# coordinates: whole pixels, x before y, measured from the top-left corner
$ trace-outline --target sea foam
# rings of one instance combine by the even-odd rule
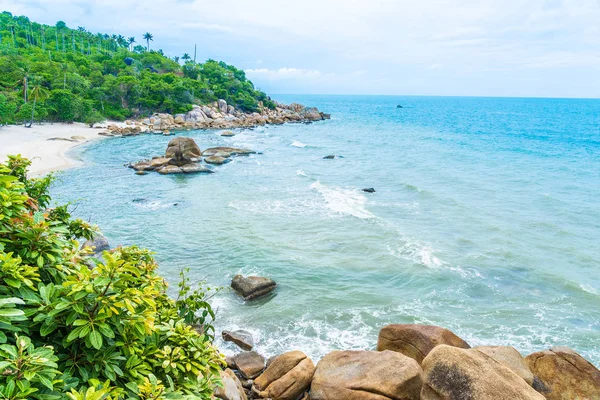
[[[309,186],[311,188],[319,192],[325,199],[327,208],[339,214],[348,215],[363,219],[368,219],[376,217],[365,208],[367,200],[365,196],[356,189],[346,189],[338,187],[329,187],[317,181]]]

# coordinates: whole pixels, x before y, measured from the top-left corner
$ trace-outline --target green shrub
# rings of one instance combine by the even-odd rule
[[[211,399],[214,386],[219,384],[218,371],[224,364],[222,356],[212,344],[214,330],[211,325],[214,314],[207,300],[208,290],[192,290],[187,279],[183,275],[178,300],[167,297],[167,284],[156,272],[157,265],[151,252],[132,246],[104,252],[100,259],[92,258],[80,249],[76,239],[94,237],[96,229],[84,221],[71,218],[65,205],[49,209],[50,198],[47,191],[53,177],[29,179],[25,176],[30,162],[19,157],[11,157],[6,165],[0,163],[0,398],[52,400],[68,397],[72,399],[136,399],[180,398]]]

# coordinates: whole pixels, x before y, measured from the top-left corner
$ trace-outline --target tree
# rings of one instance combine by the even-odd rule
[[[147,42],[147,51],[151,50],[150,49],[149,44],[150,41],[153,41],[153,35],[151,33],[147,32],[143,35],[143,37]]]
[[[57,21],[55,25],[56,29],[61,30],[66,29],[67,27],[66,23],[63,21]]]
[[[28,125],[24,125],[28,128],[32,128],[31,127],[34,121],[35,112],[36,104],[39,100],[44,100],[49,97],[49,93],[47,89],[42,86],[38,84],[33,86],[30,93],[30,98],[34,98],[33,103],[31,115],[31,119]]]
[[[4,95],[0,94],[0,125],[10,123],[12,122],[17,108],[17,106],[14,102],[10,102]]]
[[[130,52],[131,51],[133,50],[133,44],[137,42],[135,42],[135,37],[129,37],[127,40]]]
[[[188,53],[184,53],[181,58],[186,61],[191,59],[191,58]]]

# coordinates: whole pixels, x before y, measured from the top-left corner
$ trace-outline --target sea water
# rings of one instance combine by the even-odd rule
[[[237,158],[208,175],[165,176],[157,174],[137,176],[123,164],[162,154],[172,137],[152,135],[106,139],[75,151],[87,166],[61,173],[51,192],[62,202],[74,201],[75,215],[98,224],[113,244],[137,244],[155,250],[161,272],[175,288],[180,270],[188,268],[193,282],[207,281],[210,286],[226,288],[212,298],[218,335],[222,329],[247,329],[255,335],[258,351],[268,356],[297,348],[317,359],[333,349],[374,349],[380,327],[392,323],[433,324],[449,328],[473,345],[511,345],[525,354],[557,345],[570,346],[596,364],[600,364],[600,100],[346,96],[276,96],[282,102],[301,102],[333,115],[330,121],[240,130],[234,138],[222,138],[217,131],[188,131],[180,135],[192,137],[202,149],[217,146],[238,146],[254,149],[260,154]],[[235,274],[269,276],[279,284],[273,296],[247,304],[227,288]],[[219,346],[228,354],[235,348],[219,341]],[[375,194],[361,191],[373,186]]]

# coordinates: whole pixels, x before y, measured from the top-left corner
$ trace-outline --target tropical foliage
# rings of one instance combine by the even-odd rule
[[[150,252],[136,247],[125,247],[105,252],[96,259],[79,248],[78,239],[91,239],[96,233],[96,229],[84,221],[71,218],[66,205],[49,208],[51,200],[47,192],[53,178],[27,179],[26,174],[29,161],[18,157],[10,157],[7,164],[0,164],[0,399],[64,399],[168,399],[175,398],[210,399],[223,363],[222,357],[212,345],[214,333],[211,323],[214,314],[207,300],[207,290],[192,290],[188,279],[183,276],[179,297],[172,299],[167,296],[167,284],[156,272],[157,266]]]
[[[93,33],[80,26],[70,30],[62,20],[51,26],[36,23],[23,16],[17,17],[4,11],[0,16],[0,96],[0,124],[45,120],[67,122],[77,121],[88,122],[92,115],[121,120],[134,116],[144,116],[154,112],[180,113],[189,110],[193,104],[204,104],[223,99],[237,108],[249,112],[258,111],[261,105],[272,108],[274,104],[263,92],[256,90],[243,71],[225,63],[209,60],[204,63],[197,63],[186,53],[181,58],[183,65],[179,63],[179,56],[172,59],[165,56],[161,50],[156,51],[149,49],[154,37],[149,31],[142,35],[144,46],[136,45],[135,37],[126,38],[122,35]],[[45,95],[35,97],[34,88]]]

